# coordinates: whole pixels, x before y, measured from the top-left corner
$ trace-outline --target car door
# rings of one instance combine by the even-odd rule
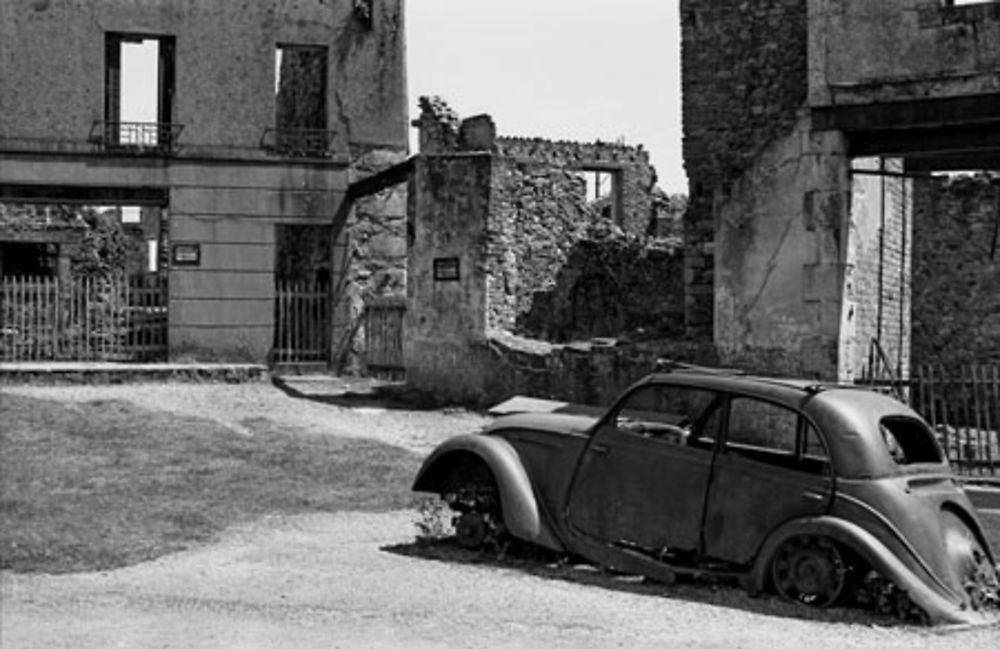
[[[716,457],[709,489],[704,524],[704,551],[707,558],[739,564],[749,563],[768,534],[779,525],[794,518],[825,513],[830,506],[833,489],[832,471],[822,442],[812,424],[795,410],[763,400],[745,397],[734,397],[729,400],[719,452]]]
[[[661,555],[666,552],[697,552],[699,545],[701,520],[712,460],[715,434],[706,425],[707,414],[718,395],[711,391],[671,385],[649,384],[637,388],[625,397],[596,429],[581,459],[570,489],[567,511],[569,525],[575,532],[599,541]]]

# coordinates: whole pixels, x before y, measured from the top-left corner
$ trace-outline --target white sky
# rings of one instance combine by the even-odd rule
[[[407,0],[406,26],[410,112],[415,116],[418,96],[439,95],[463,117],[488,112],[496,122],[499,134],[562,139],[614,141],[623,136],[627,144],[643,144],[650,152],[662,188],[671,193],[688,192],[681,160],[680,37],[678,0]]]
[[[123,43],[121,55],[121,87],[120,106],[121,122],[157,122],[158,103],[156,83],[158,72],[158,42],[154,40],[146,40],[141,43]]]
[[[680,49],[678,0],[406,0],[407,54],[410,114],[415,118],[419,95],[439,95],[463,117],[489,112],[501,134],[556,139],[615,141],[622,137],[629,144],[644,144],[657,171],[661,188],[671,193],[686,193],[687,187],[681,160]],[[132,79],[145,86],[156,80],[155,48],[130,46],[147,51],[134,69],[127,68],[129,57],[123,56],[123,87],[130,88]],[[122,98],[122,121],[156,121],[155,89],[151,89],[146,100],[133,105],[127,95]]]

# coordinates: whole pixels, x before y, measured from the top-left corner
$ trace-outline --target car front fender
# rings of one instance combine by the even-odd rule
[[[966,607],[961,599],[944,586],[934,587],[912,571],[888,548],[872,534],[856,524],[836,517],[822,516],[792,520],[772,532],[764,543],[745,585],[750,592],[761,593],[767,584],[770,563],[782,542],[794,536],[804,535],[829,537],[854,551],[884,577],[906,592],[914,603],[926,612],[933,624],[961,625],[991,623],[993,619]]]
[[[450,438],[443,443],[423,462],[412,487],[414,491],[442,493],[453,468],[471,455],[483,461],[489,468],[497,484],[505,527],[514,537],[555,550],[562,550],[563,546],[555,537],[542,517],[529,477],[515,449],[504,439],[478,434],[468,434]]]

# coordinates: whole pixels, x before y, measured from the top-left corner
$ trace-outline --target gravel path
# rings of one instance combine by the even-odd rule
[[[366,383],[353,383],[321,377],[303,377],[287,379],[288,389],[302,396],[296,397],[267,383],[221,384],[180,383],[117,385],[0,386],[0,396],[4,392],[40,398],[54,399],[70,403],[98,400],[125,400],[142,407],[213,420],[238,432],[248,433],[242,421],[265,418],[310,432],[350,437],[362,437],[387,443],[425,454],[446,438],[478,429],[488,421],[486,416],[460,409],[436,410],[403,410],[384,407],[376,401],[351,397],[369,387]]]
[[[1000,644],[998,627],[947,633],[847,621],[826,614],[821,621],[803,619],[766,600],[753,600],[730,588],[644,586],[597,575],[587,584],[513,567],[432,560],[390,548],[413,542],[413,512],[382,514],[350,513],[269,518],[228,530],[218,543],[121,570],[65,576],[0,574],[0,645],[5,649],[37,647],[296,647],[785,647],[951,647],[996,649]],[[209,417],[238,429],[246,418],[267,417],[317,433],[362,436],[396,444],[424,453],[445,437],[478,427],[485,419],[462,410],[450,413],[384,409],[371,405],[352,408],[293,398],[267,384],[243,385],[157,385],[82,387],[4,387],[2,391],[63,400],[126,399],[141,406]]]

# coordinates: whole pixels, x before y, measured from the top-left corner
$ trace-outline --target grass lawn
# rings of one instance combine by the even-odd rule
[[[252,434],[241,434],[212,421],[141,409],[123,401],[97,401],[74,405],[3,394],[0,403],[0,568],[22,571],[62,572],[107,569],[151,559],[210,539],[228,525],[266,514],[348,510],[384,511],[408,506],[413,498],[408,489],[419,465],[419,457],[407,451],[377,442],[317,435],[281,428],[269,420],[254,419],[241,422]]]

